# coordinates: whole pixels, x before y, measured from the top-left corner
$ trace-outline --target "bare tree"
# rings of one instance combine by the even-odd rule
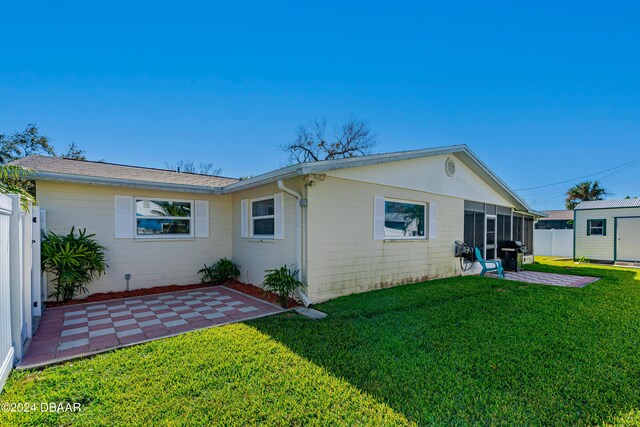
[[[212,163],[200,162],[197,164],[190,160],[180,160],[172,163],[165,161],[165,168],[179,172],[200,174],[207,175],[220,175],[222,171],[222,168],[214,168]]]
[[[75,143],[76,142],[71,142],[68,146],[65,152],[60,153],[60,157],[71,159],[82,160],[87,160],[86,153],[85,155],[85,150],[79,148]]]
[[[334,128],[327,141],[327,119],[317,120],[298,126],[294,142],[279,147],[289,154],[289,163],[296,163],[362,156],[369,154],[376,143],[376,136],[371,131],[365,121],[356,119],[348,120],[340,126]]]

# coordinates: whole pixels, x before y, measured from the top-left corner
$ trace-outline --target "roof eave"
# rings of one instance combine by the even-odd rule
[[[289,178],[302,175],[327,172],[333,170],[367,166],[395,161],[409,160],[422,157],[449,154],[463,154],[468,157],[467,166],[476,166],[482,174],[497,184],[497,188],[505,192],[515,205],[522,209],[541,217],[547,216],[543,213],[531,210],[527,203],[522,199],[505,183],[486,166],[465,144],[427,149],[350,158],[297,164],[270,172],[242,181],[221,187],[224,194],[251,188]]]
[[[46,172],[36,172],[28,176],[28,179],[40,180],[45,181],[62,182],[97,185],[101,185],[132,188],[139,188],[166,191],[195,193],[206,194],[221,194],[221,188],[217,187],[202,186],[182,184],[157,183],[146,181],[123,179],[88,176],[83,176],[71,174],[65,174]]]
[[[358,157],[329,160],[296,164],[250,178],[246,180],[231,184],[222,187],[222,192],[225,193],[247,189],[262,185],[297,176],[326,172],[334,170],[373,165],[395,161],[400,161],[429,156],[444,154],[449,154],[469,149],[466,145],[455,145],[457,146],[440,147],[428,149],[373,155]]]

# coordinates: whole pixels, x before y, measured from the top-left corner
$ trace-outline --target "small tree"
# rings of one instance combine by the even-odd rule
[[[584,181],[570,188],[567,192],[567,197],[565,201],[565,205],[567,209],[572,210],[580,203],[583,201],[593,201],[602,200],[606,193],[605,189],[600,187],[599,181]]]
[[[49,296],[54,296],[58,300],[69,301],[79,293],[87,291],[87,286],[94,278],[103,275],[108,267],[105,261],[104,248],[93,239],[94,234],[86,235],[86,229],[80,229],[77,234],[73,226],[67,235],[58,235],[51,231],[43,234],[41,256],[42,270],[53,274],[54,292]]]
[[[335,128],[330,136],[327,135],[327,120],[316,120],[297,127],[295,140],[291,143],[281,146],[281,149],[289,154],[289,162],[294,163],[309,162],[369,155],[376,142],[376,137],[370,130],[365,121],[355,119],[349,120],[340,126]]]

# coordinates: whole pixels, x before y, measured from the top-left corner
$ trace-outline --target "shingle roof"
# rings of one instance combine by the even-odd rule
[[[640,207],[640,199],[636,198],[632,198],[628,199],[612,200],[588,201],[584,201],[579,204],[574,210],[592,209],[615,208]]]
[[[31,155],[11,163],[34,171],[38,174],[51,174],[68,176],[89,177],[151,183],[156,184],[166,184],[203,187],[220,187],[237,182],[239,180],[231,178],[190,173],[179,173],[174,171],[116,164],[102,162],[88,161],[36,155]]]
[[[542,218],[541,220],[572,220],[573,218],[573,211],[569,210],[549,210],[543,212],[548,215],[547,216],[546,218]]]

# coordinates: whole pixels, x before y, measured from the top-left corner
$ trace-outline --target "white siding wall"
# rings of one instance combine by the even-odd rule
[[[296,232],[295,227],[296,201],[294,197],[288,194],[283,194],[284,208],[284,239],[279,240],[257,239],[241,236],[241,200],[246,199],[260,198],[282,192],[275,183],[251,189],[232,193],[232,226],[233,260],[240,266],[241,274],[240,281],[258,286],[262,283],[266,270],[280,267],[285,264],[289,266],[294,265],[296,261]],[[286,185],[299,193],[303,191],[302,179],[286,180]],[[247,211],[251,212],[251,207],[249,203]]]
[[[640,208],[614,208],[610,209],[575,210],[576,217],[574,226],[575,234],[575,258],[587,257],[591,260],[610,261],[614,261],[615,234],[614,225],[614,221],[615,217],[627,217],[640,216]],[[587,236],[587,221],[590,219],[607,219],[607,236]]]
[[[197,272],[205,263],[209,264],[222,257],[231,257],[231,196],[217,196],[101,186],[46,182],[41,181],[37,182],[37,196],[39,204],[47,213],[47,228],[57,233],[68,233],[72,226],[79,228],[86,228],[88,232],[96,234],[95,239],[106,248],[106,256],[109,267],[105,275],[90,284],[89,293],[120,291],[126,290],[125,273],[131,273],[130,289],[143,288],[166,285],[199,283]],[[152,240],[114,239],[115,226],[114,195],[120,195],[197,200],[209,200],[209,237],[180,240]],[[80,299],[89,294],[81,294]]]
[[[308,188],[309,205],[307,214],[308,230],[307,278],[309,295],[315,303],[343,295],[406,283],[459,274],[458,259],[453,256],[454,241],[463,239],[464,200],[456,198],[374,184],[363,183],[342,179],[327,177],[325,181]],[[425,241],[397,241],[373,240],[374,196],[437,203],[437,238]]]
[[[478,177],[474,172],[453,155],[436,156],[355,168],[343,169],[327,172],[327,175],[347,179],[372,183],[456,197],[468,200],[510,207],[513,205],[483,180]],[[455,174],[451,178],[445,174],[445,161],[447,157],[453,158],[456,166]]]

